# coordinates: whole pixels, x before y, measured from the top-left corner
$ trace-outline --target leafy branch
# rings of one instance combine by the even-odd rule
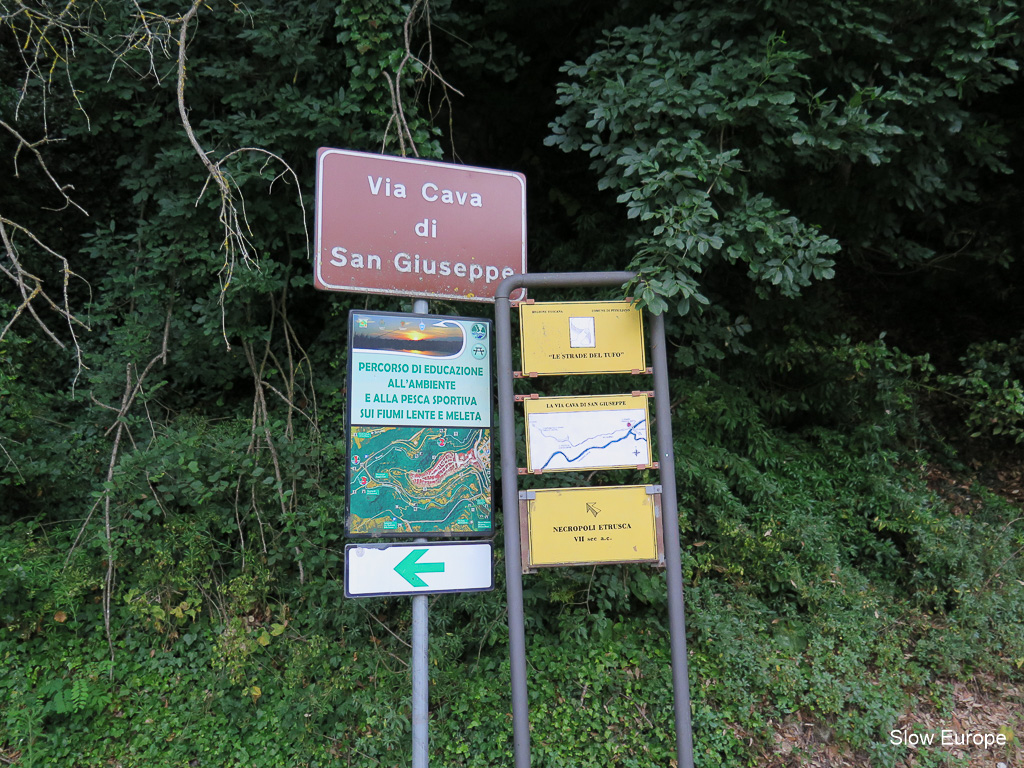
[[[127,363],[125,375],[125,389],[118,407],[105,404],[93,398],[94,402],[101,407],[117,414],[114,422],[107,431],[107,435],[114,431],[114,439],[107,468],[104,489],[84,521],[65,559],[66,568],[96,510],[102,502],[105,540],[107,549],[106,556],[106,569],[102,602],[105,629],[112,663],[114,659],[114,647],[111,626],[111,603],[116,563],[113,541],[113,531],[111,512],[115,474],[122,447],[122,439],[126,438],[134,444],[126,418],[142,389],[145,379],[157,362],[167,365],[169,339],[173,307],[172,301],[168,306],[160,351],[150,360],[140,375],[136,365]]]

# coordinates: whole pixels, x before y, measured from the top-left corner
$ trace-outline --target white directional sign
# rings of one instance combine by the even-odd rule
[[[411,543],[347,545],[345,551],[345,597],[389,596],[459,592],[488,591],[494,589],[492,542],[450,542],[426,544]]]

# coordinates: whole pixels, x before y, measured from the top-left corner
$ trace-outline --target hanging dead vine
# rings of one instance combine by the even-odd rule
[[[21,60],[21,85],[13,121],[0,120],[0,138],[11,144],[16,178],[21,178],[18,165],[30,162],[57,202],[50,210],[58,215],[89,215],[73,197],[74,189],[52,172],[46,149],[59,139],[50,134],[48,123],[52,95],[59,86],[66,89],[88,123],[69,66],[83,37],[92,36],[92,41],[110,54],[110,68],[127,67],[139,77],[161,84],[161,70],[173,72],[175,106],[184,136],[206,170],[206,178],[195,198],[196,207],[209,192],[216,195],[220,231],[216,234],[223,260],[219,271],[221,331],[225,346],[229,349],[225,301],[238,266],[259,270],[259,252],[247,216],[242,184],[254,174],[265,181],[271,192],[280,180],[293,185],[303,220],[307,257],[310,239],[298,172],[279,154],[261,147],[240,146],[217,153],[204,147],[188,102],[189,52],[206,3],[195,0],[179,15],[161,15],[144,9],[138,0],[131,0],[125,33],[103,41],[87,26],[87,5],[70,0],[53,13],[21,1],[9,8],[7,0],[0,0],[0,31],[13,33]],[[0,342],[21,319],[30,318],[54,345],[72,350],[78,365],[72,387],[85,367],[79,335],[88,328],[75,305],[74,279],[81,279],[68,259],[25,224],[0,210],[0,272],[13,290],[11,309],[0,321]],[[316,429],[315,392],[301,380],[312,381],[312,368],[287,315],[287,281],[280,297],[270,297],[273,321],[267,339],[275,337],[274,322],[283,332],[283,360],[278,360],[269,340],[262,351],[243,341],[244,352],[255,382],[250,453],[270,456],[281,512],[295,504],[297,487],[280,460],[278,443],[293,439],[296,415]],[[66,567],[91,526],[101,517],[105,556],[102,603],[105,629],[112,659],[115,650],[111,616],[117,565],[116,538],[117,476],[125,456],[135,448],[131,414],[138,409],[146,380],[157,364],[167,365],[173,303],[168,308],[160,349],[144,367],[129,362],[124,371],[124,391],[116,402],[91,401],[114,416],[106,435],[111,440],[109,457],[105,457],[104,483],[67,553]],[[284,403],[284,436],[274,434],[269,395]],[[266,532],[254,489],[250,489],[250,508],[255,515],[263,551],[267,551]],[[41,138],[20,127],[18,115],[32,107],[34,124],[43,126]],[[245,542],[239,506],[245,478],[239,475],[235,510],[244,552]],[[232,175],[242,160],[256,158],[255,164],[245,163],[245,177]],[[38,267],[49,260],[56,264],[44,274]],[[305,578],[298,548],[300,579]],[[67,330],[57,327],[53,318],[58,317]],[[277,381],[267,367],[282,373]],[[149,426],[155,436],[157,428],[150,417]]]
[[[84,366],[81,349],[75,327],[88,330],[88,326],[72,310],[69,289],[72,278],[85,280],[74,272],[68,259],[44,242],[28,227],[10,218],[0,211],[0,242],[3,246],[4,260],[0,260],[0,272],[9,280],[20,300],[0,331],[0,342],[26,311],[48,339],[65,350],[69,345],[59,337],[37,310],[39,303],[57,314],[67,326],[76,362],[76,372],[72,384],[72,390]],[[51,209],[57,213],[71,208],[88,217],[87,212],[69,194],[73,187],[59,182],[52,173],[40,148],[54,140],[45,135],[32,143],[9,123],[0,119],[0,127],[15,140],[16,146],[13,154],[15,178],[21,178],[18,162],[23,149],[30,153],[41,173],[47,179],[63,201],[62,207]],[[60,285],[59,292],[47,288],[46,280],[27,269],[22,251],[25,244],[31,245],[36,252],[47,255],[57,262]]]
[[[433,40],[429,0],[414,0],[403,25],[404,54],[393,74],[382,72],[389,89],[392,113],[385,128],[382,143],[382,152],[386,145],[389,132],[394,128],[399,141],[401,155],[405,156],[409,150],[418,158],[419,153],[405,113],[402,90],[407,77],[405,69],[411,62],[420,73],[415,82],[413,101],[419,100],[423,86],[434,81],[440,84],[444,92],[443,100],[447,101],[449,92],[464,95],[444,79],[438,70],[433,57]],[[421,24],[425,27],[426,39],[420,47],[418,53],[413,53],[413,29]]]

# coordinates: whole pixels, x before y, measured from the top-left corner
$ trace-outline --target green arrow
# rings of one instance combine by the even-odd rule
[[[394,567],[394,571],[414,587],[424,587],[428,584],[418,575],[422,573],[444,572],[445,568],[444,563],[420,563],[416,562],[429,550],[425,549],[417,549],[410,552],[399,564]]]

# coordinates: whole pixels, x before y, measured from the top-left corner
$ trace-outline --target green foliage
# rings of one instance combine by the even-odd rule
[[[0,756],[19,765],[393,766],[409,762],[409,601],[344,599],[345,316],[351,305],[396,310],[395,301],[312,291],[309,258],[315,147],[328,145],[514,167],[530,178],[530,271],[640,269],[633,295],[668,322],[674,422],[684,548],[695,748],[700,765],[756,765],[785,718],[808,718],[828,737],[887,767],[906,757],[884,737],[917,690],[981,671],[1019,676],[1024,660],[1024,537],[1019,510],[963,475],[971,499],[954,498],[931,482],[960,440],[930,408],[950,394],[982,448],[1024,437],[1024,380],[1016,284],[1019,195],[1006,177],[1021,164],[1016,74],[1021,25],[1009,0],[895,4],[828,2],[678,4],[474,3],[196,3],[179,50],[187,6],[26,3],[0,10],[0,654]],[[534,759],[541,766],[670,765],[674,752],[664,576],[653,568],[549,569],[525,578]],[[512,766],[501,530],[495,592],[431,599],[431,760],[442,766]],[[955,265],[937,303],[925,285],[913,304],[886,271],[928,268]],[[540,384],[546,395],[635,389],[633,378],[569,377]],[[931,330],[938,319],[965,316],[955,340]],[[581,288],[556,298],[594,298]]]
[[[731,265],[741,265],[757,297],[795,297],[813,283],[834,277],[841,243],[853,261],[882,259],[899,267],[928,261],[945,245],[935,227],[956,218],[959,206],[978,201],[983,174],[1009,172],[1003,158],[1007,135],[969,107],[978,99],[1010,83],[1019,65],[1014,57],[1019,34],[1014,3],[951,2],[939,11],[918,3],[892,10],[842,2],[812,4],[794,0],[768,4],[675,5],[675,12],[654,17],[646,25],[616,27],[583,62],[562,68],[568,80],[558,88],[563,114],[553,122],[547,144],[588,154],[598,189],[612,189],[635,225],[630,267],[642,273],[638,296],[653,311],[695,312],[737,290]]]
[[[967,427],[973,430],[972,437],[991,435],[1009,438],[1020,445],[1024,440],[1024,336],[1004,343],[992,341],[972,344],[959,362],[963,368],[962,372],[938,375],[936,382],[962,403]]]

